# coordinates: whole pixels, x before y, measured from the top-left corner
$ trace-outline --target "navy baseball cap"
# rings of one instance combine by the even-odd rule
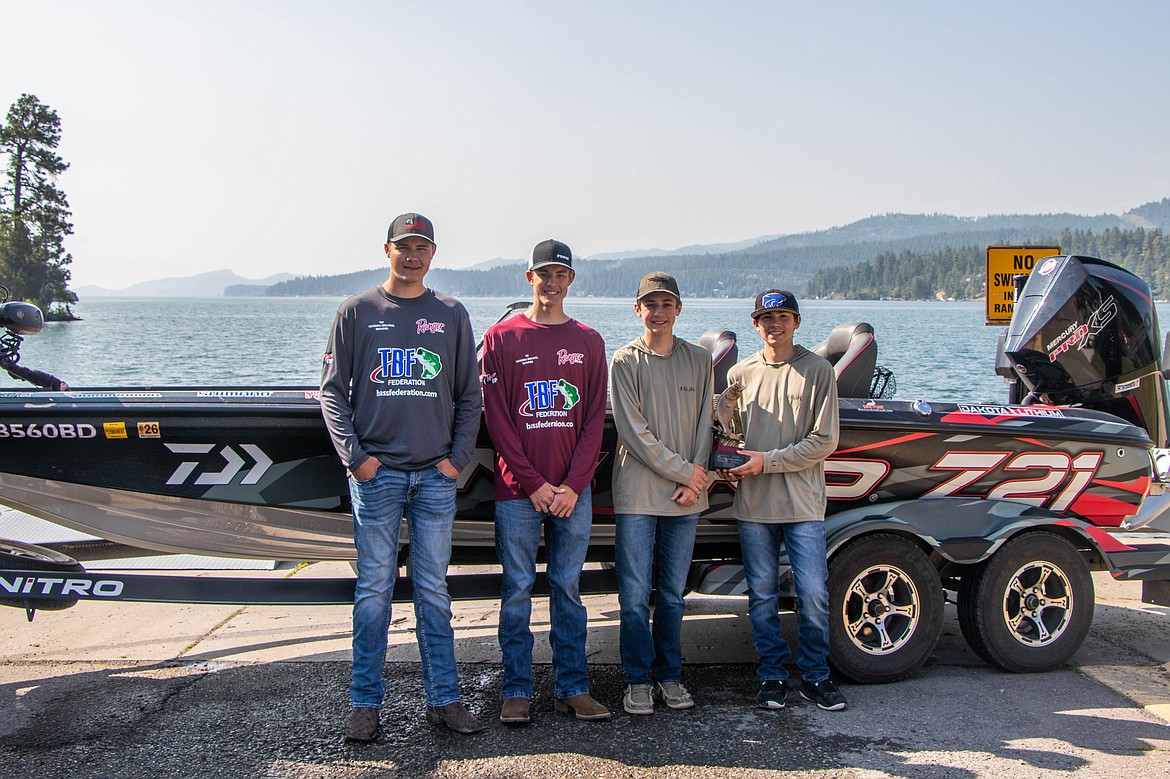
[[[751,315],[754,319],[771,310],[786,310],[799,317],[799,306],[796,298],[789,290],[770,289],[759,294],[755,300],[755,309]]]

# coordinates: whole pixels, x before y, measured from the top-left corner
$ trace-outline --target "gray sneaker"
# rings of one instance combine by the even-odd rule
[[[663,681],[656,685],[654,691],[654,697],[660,700],[669,708],[678,710],[692,708],[695,704],[693,698],[684,686],[679,681]]]
[[[346,739],[353,741],[368,742],[376,739],[379,731],[379,719],[380,709],[371,707],[355,707],[350,710],[345,723]]]
[[[654,711],[654,704],[650,685],[644,684],[632,684],[626,686],[623,702],[623,708],[627,713],[635,715],[652,715]]]

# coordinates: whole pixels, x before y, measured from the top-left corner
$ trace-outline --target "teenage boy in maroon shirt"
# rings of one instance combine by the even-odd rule
[[[532,673],[531,593],[536,573],[536,558],[543,526],[550,593],[550,642],[552,647],[556,708],[584,720],[608,719],[611,712],[590,695],[585,652],[587,614],[579,593],[579,577],[586,557],[592,522],[591,483],[598,460],[606,411],[607,369],[604,341],[596,331],[565,315],[563,302],[575,277],[569,246],[551,239],[536,245],[526,277],[533,289],[533,304],[523,313],[495,325],[485,333],[481,377],[487,426],[496,450],[495,528],[496,550],[504,571],[498,634],[503,656],[502,706],[500,720],[506,724],[527,724],[533,688]]]

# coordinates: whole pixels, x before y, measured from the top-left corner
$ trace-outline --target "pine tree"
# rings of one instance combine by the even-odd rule
[[[73,318],[68,306],[78,298],[66,288],[71,275],[68,269],[73,257],[65,251],[63,240],[73,232],[67,199],[56,183],[58,176],[69,167],[56,152],[60,139],[60,121],[56,112],[33,95],[23,94],[9,109],[4,125],[0,129],[0,154],[7,157],[0,186],[0,282],[11,289],[14,297],[34,302],[51,317],[54,306],[60,304],[64,309],[57,314],[65,318]]]

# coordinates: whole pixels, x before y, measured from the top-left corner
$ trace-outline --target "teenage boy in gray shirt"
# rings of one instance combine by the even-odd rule
[[[691,708],[695,702],[680,680],[682,667],[681,631],[684,608],[683,592],[691,562],[699,514],[708,507],[706,464],[712,448],[712,358],[707,350],[674,336],[673,326],[683,307],[676,281],[669,273],[653,272],[641,279],[634,308],[644,325],[643,335],[617,352],[612,360],[610,396],[619,442],[613,470],[613,496],[616,519],[616,562],[620,608],[620,654],[626,676],[623,709],[632,715],[653,715],[655,697],[671,709]],[[652,586],[657,594],[651,628],[650,597]]]
[[[385,684],[382,678],[403,514],[409,523],[411,576],[428,720],[466,734],[483,728],[461,701],[446,580],[451,551],[457,475],[471,461],[482,407],[473,335],[467,310],[457,300],[429,289],[423,283],[435,251],[433,224],[420,214],[407,213],[392,221],[384,248],[391,267],[386,283],[346,300],[336,313],[325,356],[321,382],[321,407],[332,441],[349,474],[358,572],[353,613],[353,674],[349,690],[352,706],[346,722],[346,736],[353,741],[371,741],[377,737]]]

